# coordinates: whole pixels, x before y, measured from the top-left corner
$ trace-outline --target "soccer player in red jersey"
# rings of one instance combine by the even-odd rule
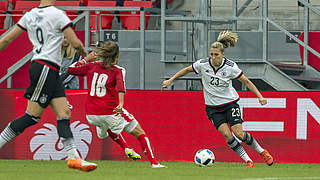
[[[123,108],[124,103],[125,85],[125,69],[117,65],[119,60],[119,46],[114,41],[109,41],[103,44],[99,47],[94,48],[94,52],[92,52],[84,59],[71,65],[68,69],[68,73],[71,74],[81,76],[87,76],[88,94],[86,104],[86,117],[89,123],[97,127],[97,132],[99,137],[103,137],[108,129],[112,132],[118,135],[123,131],[127,132],[136,137],[140,143],[143,150],[146,153],[152,168],[162,168],[167,167],[158,163],[152,150],[150,141],[136,119]]]

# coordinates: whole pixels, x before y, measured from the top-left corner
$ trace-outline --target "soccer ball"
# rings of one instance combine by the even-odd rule
[[[194,161],[198,166],[203,167],[208,166],[206,167],[212,166],[215,160],[215,158],[214,154],[211,150],[207,149],[202,149],[197,151],[194,157]]]

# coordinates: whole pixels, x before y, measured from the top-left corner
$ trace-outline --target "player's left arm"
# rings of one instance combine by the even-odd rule
[[[267,104],[267,101],[262,95],[254,84],[243,74],[237,79],[240,81],[250,90],[254,93],[255,93],[259,100],[259,102],[262,106],[263,105]]]
[[[11,31],[2,38],[0,40],[0,51],[1,51],[6,48],[9,44],[19,36],[24,30],[20,27],[16,25]]]
[[[116,84],[115,88],[118,93],[119,103],[117,107],[115,108],[113,112],[117,113],[118,114],[122,112],[122,110],[124,103],[125,86],[124,81],[123,69],[121,68],[122,69],[118,69],[118,73],[116,75]]]

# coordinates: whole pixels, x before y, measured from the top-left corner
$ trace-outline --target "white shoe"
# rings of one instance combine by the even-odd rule
[[[125,152],[126,156],[133,160],[140,160],[141,158],[141,156],[132,149],[128,148],[125,148]]]
[[[152,168],[168,168],[166,166],[159,164],[152,164]]]
[[[105,138],[109,136],[107,135],[109,135],[107,131],[102,129],[97,126],[96,127],[97,135],[100,139],[104,139]]]
[[[88,172],[95,170],[97,168],[97,164],[88,162],[80,158],[76,158],[78,159],[69,159],[67,163],[67,166],[70,168],[77,169],[81,171]]]

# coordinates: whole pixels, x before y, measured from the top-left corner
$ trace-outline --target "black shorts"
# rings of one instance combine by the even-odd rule
[[[238,104],[236,103],[238,102],[232,102],[232,103],[222,106],[217,107],[207,106],[206,107],[206,112],[209,119],[214,125],[217,130],[221,124],[226,123],[230,125],[230,127],[236,124],[241,124],[244,122],[242,118],[241,117],[241,112]]]
[[[30,68],[29,69],[29,74],[30,84],[26,91],[24,95],[24,97],[30,100],[31,101],[38,102],[41,107],[45,108],[49,105],[50,101],[54,98],[62,97],[66,97],[65,90],[62,84],[62,81],[59,74],[59,66],[51,62],[43,60],[34,60],[31,64]]]

